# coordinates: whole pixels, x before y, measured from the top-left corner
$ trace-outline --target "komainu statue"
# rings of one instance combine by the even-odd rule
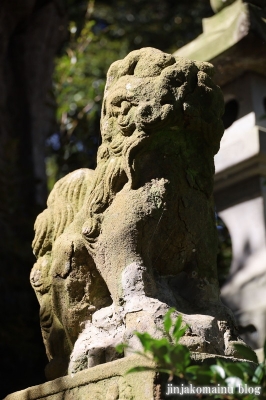
[[[234,356],[232,344],[237,338],[231,313],[220,301],[216,267],[217,243],[213,197],[214,156],[218,150],[223,128],[221,117],[223,110],[223,97],[221,91],[212,81],[213,67],[207,63],[190,61],[164,53],[152,48],[143,48],[112,64],[108,72],[102,110],[101,126],[102,144],[98,150],[96,171],[81,169],[73,172],[57,182],[49,197],[46,210],[37,217],[33,246],[37,261],[31,273],[31,282],[40,303],[41,328],[49,362],[45,372],[50,379],[118,358],[115,347],[118,343],[126,342],[136,349],[139,345],[133,331],[146,331],[156,336],[160,336],[163,316],[170,307],[175,307],[190,327],[182,340],[195,352]]]

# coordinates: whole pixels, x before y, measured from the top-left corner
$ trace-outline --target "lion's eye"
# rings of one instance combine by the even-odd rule
[[[121,105],[122,103],[125,99],[121,96],[117,96],[112,99],[110,104],[111,108],[111,114],[115,117],[116,117],[120,114],[121,110]]]
[[[117,97],[113,99],[112,98],[111,105],[114,107],[119,107],[120,109],[121,105],[121,104],[125,99],[121,97]]]

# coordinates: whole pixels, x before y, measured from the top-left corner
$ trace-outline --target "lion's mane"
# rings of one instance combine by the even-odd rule
[[[132,186],[132,166],[135,152],[148,141],[154,131],[169,128],[185,129],[190,135],[200,134],[200,138],[206,142],[206,146],[211,146],[212,155],[218,151],[223,129],[221,118],[224,106],[222,93],[210,78],[214,73],[214,67],[210,63],[192,61],[166,54],[153,48],[144,48],[132,52],[122,60],[114,62],[108,71],[103,103],[101,123],[102,143],[98,151],[97,166],[91,193],[85,206],[87,219],[83,226],[83,234],[90,244],[92,250],[99,234],[104,211],[108,208],[117,192],[128,182]]]
[[[40,256],[52,248],[53,243],[57,237],[63,233],[81,209],[85,216],[82,232],[93,253],[99,233],[104,212],[112,202],[115,196],[127,182],[132,186],[132,165],[136,151],[146,144],[152,136],[153,132],[170,128],[181,130],[185,128],[191,135],[200,134],[201,140],[206,141],[206,146],[211,146],[213,155],[218,151],[220,139],[223,132],[223,125],[221,119],[223,112],[223,96],[211,79],[214,69],[211,63],[192,61],[170,55],[153,48],[144,48],[130,53],[122,60],[117,61],[112,64],[108,72],[103,102],[101,123],[102,143],[98,152],[96,169],[93,174],[87,170],[83,170],[78,179],[73,179],[72,175],[59,181],[55,186],[48,200],[48,209],[37,218],[36,225],[36,233],[33,247],[35,254]],[[79,197],[79,201],[74,200]]]

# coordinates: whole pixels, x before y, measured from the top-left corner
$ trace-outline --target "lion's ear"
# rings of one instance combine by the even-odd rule
[[[134,75],[134,71],[140,57],[140,54],[139,50],[134,50],[136,51],[133,51],[127,56],[122,60],[115,61],[110,67],[107,74],[107,79],[105,89],[106,92],[120,77],[127,75]]]

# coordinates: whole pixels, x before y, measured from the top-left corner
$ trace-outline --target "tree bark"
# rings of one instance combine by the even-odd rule
[[[1,303],[0,352],[2,357],[1,368],[1,398],[8,393],[40,382],[44,379],[42,373],[45,358],[38,323],[38,305],[28,282],[33,260],[30,244],[33,236],[33,223],[37,214],[45,205],[47,195],[46,188],[45,161],[45,138],[56,129],[55,115],[55,103],[52,93],[52,77],[55,55],[67,36],[67,14],[63,3],[59,0],[1,0],[0,7],[0,297]]]

